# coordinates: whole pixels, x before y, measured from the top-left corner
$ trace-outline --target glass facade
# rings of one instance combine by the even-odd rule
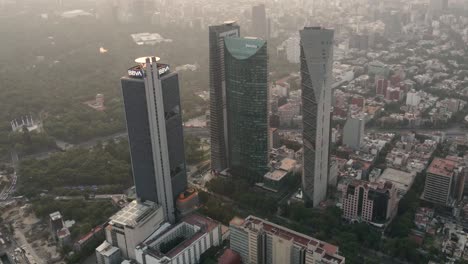
[[[266,42],[260,39],[248,38],[225,38],[225,63],[226,85],[227,116],[229,165],[234,174],[247,178],[253,181],[260,180],[268,170],[268,86],[267,49]]]
[[[240,27],[234,22],[229,22],[229,21],[221,25],[211,26],[209,28],[209,56],[210,78],[210,129],[211,151],[211,166],[214,171],[222,171],[228,167],[227,152],[227,145],[226,108],[225,74],[224,63],[224,37],[239,37],[240,33]]]
[[[145,85],[144,79],[139,78],[123,77],[121,81],[130,149],[134,181],[137,197],[143,201],[147,200],[159,203],[157,189],[157,176],[154,170],[154,158],[151,140],[151,134]],[[172,189],[172,194],[175,200],[178,195],[186,189],[187,183],[183,139],[182,116],[181,118],[178,73],[169,73],[160,78],[162,87],[166,132]]]

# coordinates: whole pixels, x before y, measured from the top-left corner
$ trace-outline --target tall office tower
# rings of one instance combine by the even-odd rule
[[[345,264],[345,258],[339,255],[339,248],[336,246],[317,239],[294,231],[254,216],[249,216],[245,219],[235,218],[230,222],[230,248],[241,256],[242,263],[249,264],[314,264],[318,263],[337,264]]]
[[[209,28],[209,36],[210,78],[210,126],[211,148],[211,168],[215,171],[220,172],[228,167],[227,152],[227,137],[226,102],[225,72],[224,65],[224,37],[239,37],[240,33],[240,28],[234,21],[228,21],[221,25],[211,26]]]
[[[304,147],[303,164],[302,187],[305,199],[307,203],[312,203],[314,207],[327,198],[326,197],[328,172],[329,164],[330,120],[331,98],[331,91],[333,55],[333,41],[334,31],[332,30],[319,27],[306,27],[300,31],[301,63],[301,74],[303,118],[303,141]]]
[[[227,108],[228,150],[229,167],[238,175],[247,177],[253,180],[260,180],[268,170],[268,69],[267,64],[268,58],[266,41],[256,38],[225,38],[225,69]]]
[[[265,5],[263,4],[258,4],[260,5],[253,6],[252,9],[252,31],[255,37],[258,37],[267,40],[268,38],[268,22],[266,16]]]
[[[184,152],[182,120],[180,106],[178,73],[170,73],[169,65],[158,63],[155,57],[147,57],[135,60],[140,64],[128,69],[128,75],[121,79],[132,165],[133,174],[137,197],[143,201],[148,200],[160,204],[163,208],[166,220],[174,222],[175,218],[174,201],[178,194],[186,190],[187,183]]]
[[[360,147],[364,138],[365,116],[363,115],[355,115],[353,116],[349,116],[344,126],[343,133],[343,144],[355,150],[359,150]]]

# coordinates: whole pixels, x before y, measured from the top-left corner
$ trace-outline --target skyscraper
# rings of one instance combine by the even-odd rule
[[[226,95],[224,61],[224,37],[239,37],[240,33],[240,28],[234,21],[228,21],[221,25],[211,26],[209,28],[209,36],[210,78],[210,126],[211,148],[211,166],[213,170],[220,172],[228,167],[227,152],[227,142]]]
[[[229,167],[238,175],[244,176],[254,180],[260,180],[268,170],[268,69],[267,64],[268,58],[266,41],[256,38],[230,38],[225,38],[225,49],[224,53],[227,107],[228,153]]]
[[[163,208],[166,220],[174,222],[175,218],[174,201],[178,194],[184,191],[187,186],[183,139],[183,132],[180,105],[178,73],[170,73],[169,65],[158,63],[156,57],[136,59],[140,64],[129,69],[128,76],[122,77],[121,81],[125,110],[133,174],[137,197],[143,201],[148,200],[160,204]]]
[[[306,27],[300,31],[301,64],[303,116],[303,141],[304,147],[303,164],[302,187],[305,199],[308,203],[312,202],[313,206],[317,206],[322,201],[326,198],[328,172],[329,162],[330,121],[333,50],[333,39],[334,31],[319,27]]]
[[[257,37],[262,38],[266,40],[268,37],[268,22],[266,16],[265,4],[260,4],[259,5],[253,6],[252,9],[252,30],[255,37]]]

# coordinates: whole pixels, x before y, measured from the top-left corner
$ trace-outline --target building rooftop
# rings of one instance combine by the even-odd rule
[[[414,173],[410,173],[398,170],[391,168],[387,168],[380,176],[377,180],[378,181],[383,180],[392,182],[398,190],[406,192],[409,190],[413,183],[416,176],[416,174]]]
[[[275,181],[279,181],[280,180],[288,174],[288,172],[283,170],[278,170],[278,169],[271,172],[267,172],[264,176],[264,178]]]
[[[281,160],[281,165],[279,169],[287,172],[295,168],[297,161],[293,159],[287,158],[285,158]]]
[[[323,258],[332,261],[337,264],[346,262],[345,261],[344,257],[338,255],[338,247],[334,245],[318,240],[314,238],[294,231],[284,227],[275,224],[254,216],[248,216],[245,220],[237,218],[232,219],[229,225],[233,225],[250,229],[255,230],[263,229],[267,233],[280,237],[284,239],[291,240],[297,245],[313,251],[319,254],[325,254]]]
[[[62,219],[62,217],[60,213],[61,212],[55,211],[57,212],[54,212],[49,215],[51,219],[51,220],[55,221],[56,220]]]
[[[225,45],[230,54],[237,59],[241,60],[248,59],[259,51],[266,43],[266,41],[256,38],[240,38],[226,37],[225,40]]]
[[[205,234],[210,232],[214,229],[221,225],[218,222],[210,218],[197,214],[191,214],[182,219],[182,221],[178,224],[169,228],[164,225],[159,229],[154,232],[158,235],[151,235],[147,240],[142,243],[148,247],[148,253],[157,257],[161,257],[166,256],[172,258],[178,255],[178,254]],[[195,233],[189,236],[182,242],[177,245],[165,254],[163,254],[158,250],[156,246],[163,242],[167,239],[167,235],[173,232],[179,232],[178,229],[182,230],[186,229],[187,225],[195,227]],[[162,232],[159,231],[163,228]]]
[[[63,228],[57,231],[57,236],[58,238],[62,238],[66,237],[70,235],[69,229],[67,228]]]
[[[86,243],[90,238],[94,237],[94,235],[100,232],[101,232],[102,228],[103,227],[99,226],[93,229],[93,230],[82,237],[75,243],[78,243],[80,245]]]
[[[456,162],[452,160],[445,159],[439,158],[435,158],[427,170],[427,173],[429,173],[441,176],[452,177],[455,169],[456,167]]]
[[[353,180],[348,184],[356,187],[364,185],[363,186],[367,189],[367,188],[379,191],[380,192],[384,192],[387,190],[391,189],[394,185],[391,181],[386,181],[382,180],[377,182],[369,182],[361,180]]]
[[[142,202],[138,202],[134,200],[115,214],[110,217],[110,224],[114,224],[114,223],[126,226],[135,227],[137,224],[157,210],[160,207],[156,203],[149,201]]]
[[[231,249],[227,248],[218,260],[218,263],[221,264],[230,264],[241,263],[241,258],[239,254]]]
[[[100,246],[96,248],[96,251],[103,255],[107,257],[111,256],[117,251],[119,251],[119,248],[115,247],[114,248],[111,244],[106,241],[104,241]]]

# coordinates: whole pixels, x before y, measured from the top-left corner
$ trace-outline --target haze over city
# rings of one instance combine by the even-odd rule
[[[360,264],[389,263],[460,264],[468,262],[468,0],[266,0],[262,1],[164,0],[0,0],[0,264],[213,264]]]

